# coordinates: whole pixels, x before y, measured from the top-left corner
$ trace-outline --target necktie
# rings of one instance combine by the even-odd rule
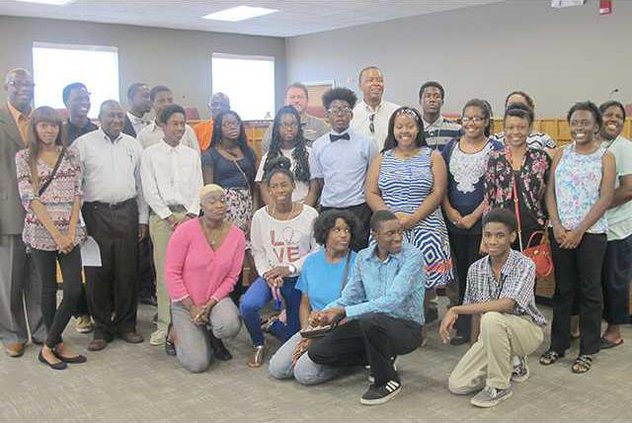
[[[330,140],[331,142],[335,142],[341,139],[350,140],[350,138],[349,133],[345,133],[341,135],[336,135],[332,133],[330,133]]]

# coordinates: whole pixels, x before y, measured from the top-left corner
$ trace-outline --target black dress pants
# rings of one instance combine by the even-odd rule
[[[368,363],[375,378],[375,385],[380,386],[392,380],[400,381],[399,376],[393,366],[393,361],[395,357],[414,351],[422,343],[422,326],[414,321],[399,319],[380,313],[372,313],[350,321],[338,327],[311,345],[308,351],[309,358],[315,363],[335,367],[347,367],[364,365]]]
[[[85,267],[88,286],[88,298],[95,325],[94,339],[111,339],[114,335],[135,331],[139,292],[138,273],[138,247],[137,236],[139,227],[137,205],[135,198],[113,206],[96,202],[84,204],[82,210],[88,234],[94,238],[99,245],[102,263],[102,267]]]

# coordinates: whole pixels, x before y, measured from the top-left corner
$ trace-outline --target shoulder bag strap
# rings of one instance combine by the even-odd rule
[[[508,159],[510,171],[511,171],[513,196],[514,206],[514,210],[518,224],[518,235],[519,247],[521,252],[523,251],[521,220],[519,209],[519,200],[517,188],[517,182],[515,172],[513,169],[512,158],[511,152],[507,147],[505,150],[507,159]]]
[[[350,250],[347,256],[343,273],[343,275],[340,292],[342,293],[346,285],[349,272],[349,268],[351,255],[351,251]]]
[[[65,154],[66,148],[67,147],[63,147],[59,155],[56,163],[48,179],[40,186],[38,194],[41,197],[48,187],[54,178],[63,160]]]

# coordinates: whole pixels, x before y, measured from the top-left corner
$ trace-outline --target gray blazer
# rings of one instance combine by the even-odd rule
[[[0,106],[0,235],[21,235],[24,225],[25,211],[20,201],[17,185],[15,158],[17,152],[25,147],[16,124],[10,112],[6,103]]]

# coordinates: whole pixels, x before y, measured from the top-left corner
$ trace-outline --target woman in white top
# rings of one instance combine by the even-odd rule
[[[287,157],[291,164],[290,168],[295,182],[295,188],[292,194],[293,201],[300,202],[312,206],[316,206],[317,196],[317,180],[310,180],[310,173],[309,162],[310,148],[306,146],[306,142],[301,126],[299,112],[292,106],[284,106],[277,113],[272,128],[272,137],[269,151],[263,155],[255,178],[263,201],[266,205],[271,203],[270,194],[264,176],[270,168],[271,164],[279,157]]]
[[[278,310],[281,306],[281,297],[284,301],[288,320],[285,324],[277,319],[267,326],[270,332],[284,343],[299,330],[299,308],[302,294],[294,288],[305,257],[315,245],[313,238],[313,222],[318,215],[315,209],[305,204],[293,201],[292,194],[295,188],[294,174],[290,170],[291,163],[288,158],[282,157],[273,161],[265,178],[270,200],[269,205],[258,210],[253,217],[251,231],[252,252],[259,277],[249,288],[244,297],[240,309],[243,318],[254,345],[254,349],[248,361],[249,367],[258,367],[262,365],[265,351],[265,340],[260,321],[260,309],[274,298]]]

